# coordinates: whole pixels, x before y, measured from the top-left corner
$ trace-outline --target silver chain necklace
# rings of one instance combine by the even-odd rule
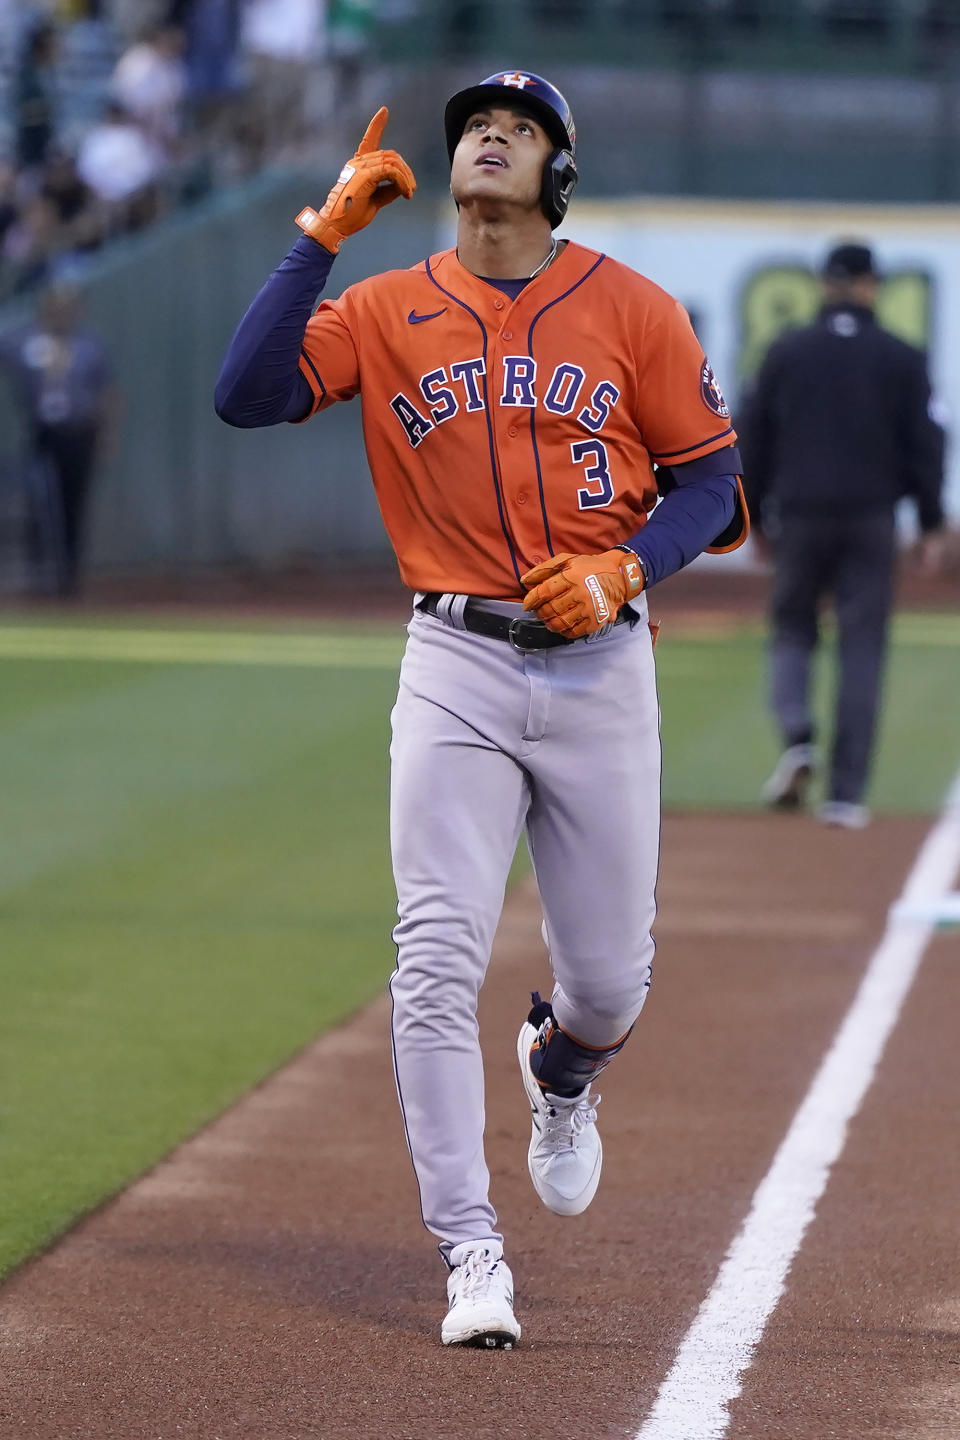
[[[531,273],[528,279],[533,279],[540,273],[545,270],[555,257],[558,249],[558,239],[553,236],[551,248],[544,260]]]

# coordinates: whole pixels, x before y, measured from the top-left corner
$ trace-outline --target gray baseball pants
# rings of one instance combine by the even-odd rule
[[[653,655],[644,595],[631,605],[637,620],[570,646],[522,655],[506,642],[465,632],[458,597],[449,597],[443,619],[414,611],[392,721],[391,845],[398,898],[397,968],[391,983],[394,1057],[399,1095],[425,1222],[448,1259],[455,1246],[480,1241],[501,1250],[484,1155],[484,1083],[476,1011],[516,846],[524,827],[540,894],[554,977],[553,1007],[560,1026],[587,1045],[610,1046],[630,1028],[642,1008],[650,981],[659,843],[660,742]],[[487,601],[499,613],[522,614],[519,606]],[[517,994],[517,1027],[526,1014],[526,995]]]

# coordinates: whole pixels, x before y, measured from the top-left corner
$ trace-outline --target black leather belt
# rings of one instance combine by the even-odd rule
[[[534,617],[509,617],[480,608],[473,599],[468,599],[463,611],[463,628],[470,632],[509,642],[519,652],[524,653],[573,644],[574,640],[552,631],[542,622]],[[442,597],[441,593],[429,593],[418,602],[417,609],[436,617],[438,613],[438,604]],[[613,624],[618,625],[628,620],[629,614],[622,608]]]

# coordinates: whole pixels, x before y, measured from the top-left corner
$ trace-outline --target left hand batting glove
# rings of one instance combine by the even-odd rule
[[[383,207],[402,195],[409,200],[416,189],[416,181],[410,168],[396,151],[379,149],[389,112],[382,106],[371,121],[355,153],[341,171],[337,182],[319,213],[307,206],[297,217],[296,222],[304,232],[333,254],[337,254],[344,239],[368,225]]]
[[[524,574],[521,579],[528,592],[524,600],[524,609],[535,611],[549,629],[573,639],[593,633],[615,620],[620,607],[644,589],[644,576],[637,557],[625,550],[613,549],[598,555],[560,554]]]

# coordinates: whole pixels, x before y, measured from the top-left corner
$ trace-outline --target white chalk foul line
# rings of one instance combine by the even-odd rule
[[[845,1142],[847,1130],[871,1084],[886,1043],[896,1023],[936,923],[925,911],[951,890],[960,860],[960,774],[956,776],[940,817],[924,841],[903,890],[880,943],[872,957],[855,998],[767,1174],[754,1195],[751,1209],[688,1333],[635,1440],[721,1440],[730,1424],[729,1404],[741,1391],[741,1382],[769,1318],[784,1291],[787,1275]],[[921,918],[905,924],[904,907]]]

